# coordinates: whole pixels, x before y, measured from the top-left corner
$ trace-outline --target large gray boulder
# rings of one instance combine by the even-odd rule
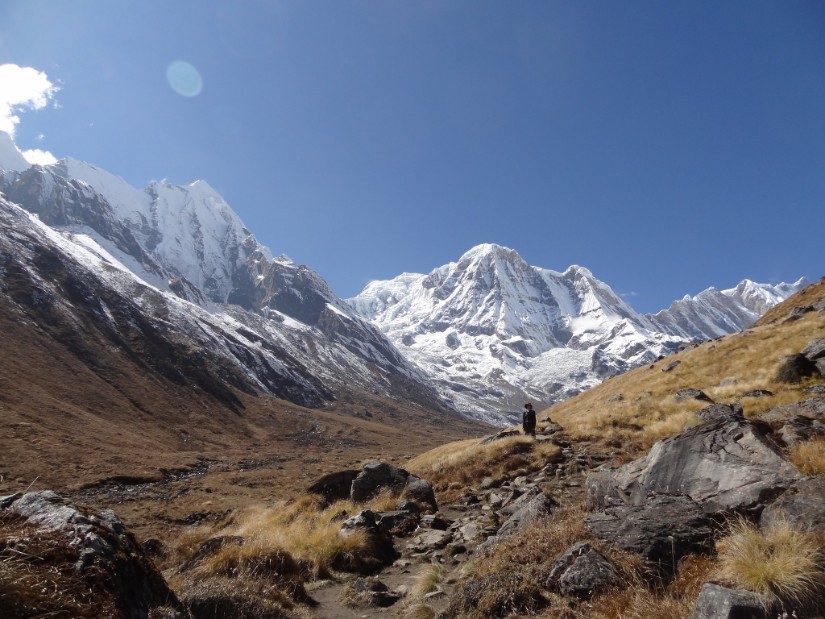
[[[18,531],[8,540],[0,540],[5,545],[19,545],[33,553],[42,544],[50,550],[28,569],[40,569],[57,574],[73,574],[92,595],[84,598],[95,607],[83,610],[105,609],[105,617],[145,619],[151,612],[169,617],[183,616],[183,607],[151,560],[147,558],[141,546],[113,512],[81,508],[51,491],[39,491],[0,497],[0,517]],[[8,611],[14,610],[15,601],[5,595],[2,606]],[[52,607],[55,616],[70,616],[72,611],[58,611]],[[38,596],[37,592],[32,590],[29,605]],[[74,612],[81,612],[75,605]]]
[[[784,458],[763,427],[746,420],[734,407],[717,404],[698,412],[702,423],[670,438],[657,442],[646,456],[617,469],[595,473],[586,481],[587,505],[591,511],[618,504],[645,505],[649,494],[681,494],[689,497],[707,513],[728,512],[758,512],[802,476],[796,468]]]
[[[351,481],[350,498],[355,502],[365,502],[377,495],[382,489],[388,489],[395,493],[427,506],[435,512],[438,508],[433,489],[428,482],[405,470],[383,462],[373,460],[365,464],[359,474]]]
[[[552,508],[556,505],[554,501],[540,492],[522,504],[504,523],[498,530],[497,535],[500,539],[510,536],[524,529],[537,521],[550,515]]]
[[[589,514],[585,520],[586,525],[598,537],[618,548],[642,555],[666,577],[671,577],[682,556],[694,553],[709,553],[713,547],[714,522],[693,500],[683,495],[651,495],[643,505],[623,504],[608,508],[603,511]]]

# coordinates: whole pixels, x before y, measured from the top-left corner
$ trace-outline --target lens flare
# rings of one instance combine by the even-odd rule
[[[203,81],[199,71],[191,64],[182,60],[178,60],[171,63],[166,70],[166,75],[168,83],[175,92],[186,97],[194,97],[200,94],[203,88]]]

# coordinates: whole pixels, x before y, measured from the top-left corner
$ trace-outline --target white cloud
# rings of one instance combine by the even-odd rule
[[[46,74],[31,67],[23,67],[13,64],[1,64],[0,69],[0,131],[5,131],[14,139],[16,127],[20,122],[19,113],[31,110],[39,110],[52,103],[59,88],[51,82]],[[55,157],[49,152],[38,149],[23,151],[23,156],[31,163],[48,164],[56,161]],[[37,140],[44,139],[41,133]]]
[[[22,151],[23,156],[30,164],[49,165],[57,162],[57,159],[50,152],[37,149],[29,149],[31,150]]]

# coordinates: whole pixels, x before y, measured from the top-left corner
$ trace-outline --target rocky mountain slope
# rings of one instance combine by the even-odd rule
[[[581,266],[572,266],[562,273],[529,265],[514,250],[492,244],[482,244],[468,251],[456,262],[439,267],[427,275],[407,273],[391,280],[371,282],[357,297],[347,300],[358,313],[375,323],[402,352],[436,380],[440,391],[459,410],[486,420],[501,419],[507,410],[520,410],[525,398],[545,405],[565,399],[612,376],[667,354],[688,342],[709,340],[748,327],[760,314],[805,285],[806,281],[772,286],[745,281],[729,291],[712,289],[674,303],[670,308],[654,315],[639,315],[606,285]]]
[[[163,333],[164,346],[174,353],[127,348],[134,355],[147,355],[146,364],[173,366],[177,360],[201,359],[210,368],[200,387],[222,392],[229,402],[232,389],[274,395],[305,406],[321,406],[353,388],[414,402],[433,411],[450,412],[421,371],[406,361],[376,327],[358,317],[333,293],[318,274],[283,257],[276,258],[247,231],[234,212],[205,182],[184,187],[155,182],[144,190],[134,189],[121,179],[80,161],[64,160],[51,166],[23,167],[11,160],[1,175],[4,257],[4,269],[19,272],[29,288],[37,287],[50,304],[76,323],[90,323],[119,347],[139,340],[137,333],[150,331]],[[23,313],[31,315],[36,304],[8,278],[3,282]],[[33,261],[30,254],[49,255],[48,260]],[[176,368],[181,380],[190,373]],[[128,308],[128,316],[114,308]]]

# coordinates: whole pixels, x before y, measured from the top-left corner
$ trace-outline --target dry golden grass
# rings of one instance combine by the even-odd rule
[[[811,440],[793,445],[790,451],[790,459],[795,466],[805,475],[810,476],[825,473],[825,437],[819,437]]]
[[[725,403],[740,402],[747,416],[756,415],[775,407],[795,402],[804,398],[804,389],[817,381],[809,381],[796,385],[773,382],[785,356],[800,352],[812,339],[825,337],[825,315],[812,311],[795,322],[775,322],[700,345],[615,377],[575,397],[560,403],[541,413],[540,417],[547,413],[577,440],[596,440],[622,449],[625,454],[640,455],[646,452],[655,441],[677,432],[694,422],[691,414],[708,404],[697,400],[675,401],[674,394],[680,389],[689,387],[702,390],[715,401]],[[774,395],[765,397],[742,397],[746,393],[757,389],[770,390]],[[669,372],[660,371],[675,359],[681,363]]]
[[[825,578],[822,561],[825,557],[822,539],[814,533],[796,530],[789,524],[783,521],[767,531],[760,531],[755,525],[743,520],[732,522],[728,535],[717,542],[718,560],[718,577],[740,588],[762,595],[768,600],[772,598],[802,604],[809,602],[822,595]]]
[[[181,537],[171,550],[169,564],[182,565],[189,561],[189,567],[183,570],[170,568],[166,575],[173,589],[184,595],[200,589],[205,583],[231,593],[231,582],[257,600],[257,591],[267,589],[269,598],[278,593],[280,606],[287,608],[289,602],[301,602],[307,599],[305,582],[331,577],[338,570],[369,571],[378,566],[375,551],[365,532],[357,530],[347,537],[340,536],[341,520],[364,509],[383,510],[398,500],[383,492],[370,502],[356,505],[350,501],[339,501],[327,506],[320,496],[307,496],[270,506],[253,506],[214,527],[202,526],[193,529]],[[211,552],[202,553],[206,543],[215,545]]]
[[[441,582],[444,577],[444,568],[438,564],[431,564],[424,567],[416,580],[416,585],[414,590],[414,594],[419,597],[423,596],[438,589]]]
[[[532,437],[521,435],[498,439],[482,445],[480,439],[471,439],[446,444],[424,453],[408,462],[406,468],[421,477],[429,481],[442,500],[449,500],[455,494],[471,486],[476,486],[486,477],[499,478],[505,474],[523,474],[537,470],[560,455],[561,449],[548,441],[538,441]]]
[[[75,617],[79,619],[113,616],[117,613],[117,601],[114,594],[100,581],[90,581],[73,568],[80,557],[78,549],[71,546],[63,536],[45,531],[37,531],[18,517],[1,514],[0,519],[0,617],[7,619],[20,619],[32,617]]]

